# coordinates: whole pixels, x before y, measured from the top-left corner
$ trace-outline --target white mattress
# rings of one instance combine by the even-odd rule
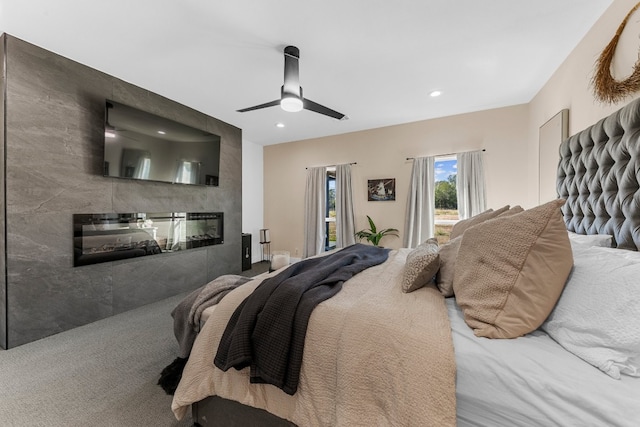
[[[615,380],[562,348],[545,333],[540,331],[513,340],[495,340],[475,337],[472,331],[464,322],[463,315],[453,298],[448,298],[447,303],[450,318],[457,365],[456,387],[458,426],[546,426],[640,426],[640,379],[623,375],[621,380]]]

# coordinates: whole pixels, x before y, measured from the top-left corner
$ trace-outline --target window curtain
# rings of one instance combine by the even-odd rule
[[[342,248],[351,245],[355,243],[355,231],[352,190],[351,169],[351,164],[336,165],[336,248]]]
[[[404,239],[404,247],[413,248],[417,246],[425,240],[433,236],[434,232],[435,179],[434,162],[434,157],[414,158],[407,206]]]
[[[326,200],[325,190],[326,184],[326,167],[307,168],[305,199],[304,243],[303,254],[303,259],[323,252],[325,243],[325,222]]]
[[[457,194],[459,218],[464,219],[474,216],[486,210],[486,192],[482,151],[475,151],[471,152],[457,153]]]
[[[175,183],[193,184],[197,184],[200,173],[200,162],[190,161],[180,161],[176,174]]]
[[[139,158],[137,163],[133,177],[137,179],[149,179],[150,167],[151,160],[149,154],[145,154]]]
[[[166,250],[173,251],[180,250],[180,244],[181,240],[186,239],[186,233],[182,233],[184,232],[186,224],[180,219],[186,218],[186,213],[171,213],[171,221],[168,230],[168,234],[166,246]]]

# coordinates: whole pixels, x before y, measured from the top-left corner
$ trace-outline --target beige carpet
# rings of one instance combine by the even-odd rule
[[[172,298],[9,350],[0,350],[0,426],[44,426],[48,427],[65,426],[91,427],[110,426],[116,427],[139,426],[192,426],[191,418],[177,422],[170,409],[171,399],[156,383],[161,370],[177,356],[178,347],[174,337],[170,311],[186,294]]]

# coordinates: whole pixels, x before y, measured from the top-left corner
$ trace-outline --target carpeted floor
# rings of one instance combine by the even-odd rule
[[[169,426],[192,426],[191,416],[178,422],[170,410],[171,398],[156,384],[162,369],[176,358],[178,348],[173,332],[173,324],[170,312],[186,293],[165,300],[9,350],[0,350],[0,426],[88,427]]]

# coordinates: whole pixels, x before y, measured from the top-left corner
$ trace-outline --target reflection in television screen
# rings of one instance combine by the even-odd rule
[[[220,136],[147,112],[107,99],[105,113],[104,176],[138,180],[147,180],[180,184],[218,186],[219,180],[220,150]]]

